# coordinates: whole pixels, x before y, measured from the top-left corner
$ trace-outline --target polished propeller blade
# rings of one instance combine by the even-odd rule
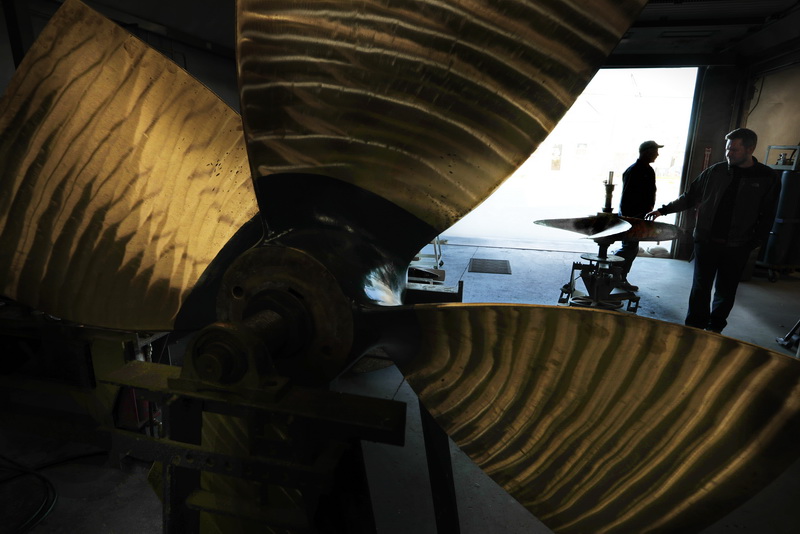
[[[601,239],[615,241],[625,240],[646,241],[669,241],[681,236],[682,230],[675,225],[636,218],[619,216],[614,214],[599,213],[594,216],[575,218],[539,220],[533,222],[539,225],[583,234],[592,239],[597,240]]]
[[[400,351],[400,355],[419,354],[409,359],[398,358],[398,365],[426,407],[457,444],[498,483],[542,521],[558,533],[694,532],[724,516],[766,485],[800,455],[796,445],[800,436],[800,360],[709,332],[627,314],[577,308],[524,305],[440,304],[393,311],[399,324],[414,325],[420,335],[415,344]]]
[[[681,236],[684,231],[676,225],[623,216],[622,219],[631,224],[631,228],[627,231],[617,237],[620,240],[647,241],[667,241],[675,239]]]
[[[608,214],[600,213],[594,216],[576,218],[554,219],[538,220],[533,222],[537,225],[579,233],[591,238],[600,238],[623,233],[631,229],[632,225],[628,222],[613,214]]]
[[[482,201],[536,149],[588,83],[646,1],[632,0],[592,2],[503,0],[499,1],[383,0],[240,0],[237,6],[239,81],[247,147],[254,178],[279,173],[318,174],[349,183],[388,199],[441,233]]]
[[[0,292],[24,304],[74,322],[126,330],[168,330],[174,328],[179,308],[238,230],[257,214],[239,116],[206,88],[159,53],[81,3],[69,0],[59,9],[18,68],[0,105],[0,249]]]

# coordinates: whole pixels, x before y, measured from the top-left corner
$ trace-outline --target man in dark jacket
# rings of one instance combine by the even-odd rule
[[[775,171],[757,161],[753,156],[757,141],[757,134],[750,129],[740,128],[726,134],[726,162],[717,163],[704,170],[692,183],[687,191],[677,199],[646,215],[648,219],[697,207],[697,219],[693,235],[695,240],[694,253],[695,263],[693,281],[685,324],[721,333],[727,323],[727,318],[733,306],[738,284],[752,250],[765,242],[774,221],[780,189],[780,181]],[[712,287],[714,285],[714,299],[710,303]]]
[[[664,147],[651,140],[639,144],[639,157],[635,163],[625,170],[622,176],[623,185],[619,211],[620,215],[628,217],[642,218],[654,208],[656,194],[656,179],[654,170],[650,165],[659,155],[658,149]],[[614,253],[625,260],[622,266],[623,272],[622,282],[617,287],[629,291],[638,291],[638,286],[628,283],[627,276],[639,251],[639,241],[623,240],[621,248]]]

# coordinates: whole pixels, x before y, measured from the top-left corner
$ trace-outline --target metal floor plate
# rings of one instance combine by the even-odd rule
[[[487,259],[471,258],[469,265],[469,272],[475,272],[495,274],[511,274],[510,262],[507,260]]]

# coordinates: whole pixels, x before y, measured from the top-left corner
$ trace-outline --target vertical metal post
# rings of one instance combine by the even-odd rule
[[[15,68],[19,66],[26,52],[32,45],[34,39],[29,10],[23,5],[22,0],[0,0],[0,4],[4,12],[5,19],[8,37]]]
[[[613,213],[612,201],[613,191],[615,186],[613,184],[613,171],[610,171],[608,180],[604,182],[605,188],[605,204],[602,210],[605,213]]]
[[[456,534],[460,533],[460,527],[457,506],[457,499],[455,491],[448,436],[433,418],[426,408],[420,402],[419,406],[429,473],[437,530],[440,533]]]
[[[326,532],[344,532],[356,534],[376,534],[377,530],[364,460],[362,444],[360,440],[355,439],[350,441],[350,446],[340,459],[336,468],[333,487],[329,494],[321,495],[314,518],[315,526]]]
[[[187,497],[200,486],[200,470],[185,468],[177,465],[165,464],[162,472],[163,488],[163,534],[191,534],[199,532],[199,512],[189,509],[186,505]],[[173,396],[163,405],[166,437],[173,440],[199,445],[201,441],[202,419],[202,408],[200,402],[183,397]]]

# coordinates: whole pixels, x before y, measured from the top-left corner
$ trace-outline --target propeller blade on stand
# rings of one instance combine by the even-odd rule
[[[534,221],[535,224],[547,227],[569,231],[583,234],[590,238],[598,238],[616,235],[628,231],[632,226],[630,223],[615,215],[601,213],[595,216],[576,218],[554,219],[540,220]]]
[[[597,215],[577,218],[553,219],[540,220],[534,221],[535,224],[547,227],[579,233],[594,240],[606,240],[613,237],[612,241],[630,240],[641,241],[667,241],[675,239],[680,236],[683,232],[680,228],[674,225],[630,217],[619,216],[611,213],[598,213]]]
[[[671,224],[629,217],[622,217],[623,220],[631,224],[631,229],[618,236],[618,240],[649,241],[668,241],[673,240],[683,235],[684,231],[678,226]]]

